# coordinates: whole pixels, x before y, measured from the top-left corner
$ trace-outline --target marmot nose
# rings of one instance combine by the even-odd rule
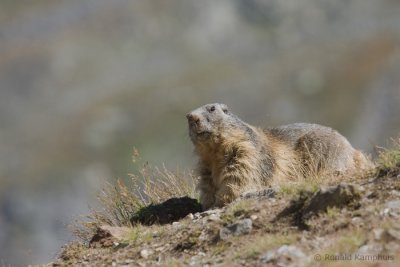
[[[191,113],[188,113],[190,114],[186,114],[188,115],[186,116],[189,122],[191,123],[195,123],[197,124],[200,120],[200,118],[198,116]]]

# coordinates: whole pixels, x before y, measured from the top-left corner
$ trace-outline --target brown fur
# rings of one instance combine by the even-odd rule
[[[256,190],[266,186],[304,177],[311,173],[329,172],[339,174],[349,173],[357,168],[367,168],[373,164],[360,152],[354,149],[343,136],[329,128],[317,125],[305,124],[296,124],[264,130],[252,126],[243,122],[234,115],[227,111],[227,107],[222,104],[209,104],[193,111],[188,115],[190,135],[195,147],[195,151],[199,157],[198,171],[200,176],[198,188],[200,192],[200,201],[205,209],[216,206],[222,206],[232,201],[245,191]]]

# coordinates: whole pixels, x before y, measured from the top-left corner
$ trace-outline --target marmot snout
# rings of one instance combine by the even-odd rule
[[[215,136],[217,130],[227,121],[229,121],[228,110],[226,105],[222,104],[209,104],[195,110],[186,115],[187,117],[189,125],[189,133],[191,140],[195,143],[209,139],[214,133]]]

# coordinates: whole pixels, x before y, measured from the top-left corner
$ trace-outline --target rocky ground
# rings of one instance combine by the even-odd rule
[[[387,168],[381,167],[376,171],[360,178],[347,180],[338,184],[305,189],[266,191],[260,194],[246,195],[224,208],[192,213],[187,209],[180,213],[166,205],[173,204],[181,205],[188,200],[195,212],[198,207],[190,198],[176,199],[146,210],[132,219],[134,227],[121,227],[101,226],[87,244],[78,242],[66,245],[56,261],[47,266],[63,266],[67,265],[84,266],[328,266],[400,266],[400,164]],[[158,218],[157,213],[161,214],[168,217]]]

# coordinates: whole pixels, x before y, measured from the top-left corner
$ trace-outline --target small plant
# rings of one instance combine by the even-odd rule
[[[385,176],[393,174],[398,174],[400,171],[400,138],[396,139],[398,140],[394,139],[392,140],[393,146],[392,148],[388,149],[381,148],[377,162],[377,170],[378,176]]]
[[[299,195],[302,192],[317,192],[320,187],[321,186],[317,183],[319,182],[313,181],[301,180],[301,181],[283,184],[279,189],[278,193],[283,196],[288,196],[290,197]]]
[[[328,217],[332,219],[334,219],[339,215],[340,211],[341,210],[336,207],[328,207],[326,212]]]
[[[173,197],[179,197],[188,196],[194,199],[198,197],[195,190],[196,180],[192,173],[174,173],[168,170],[163,166],[161,169],[157,167],[153,167],[148,163],[141,164],[141,160],[138,151],[134,148],[133,153],[132,162],[136,165],[143,165],[136,174],[128,174],[130,178],[130,182],[128,185],[118,179],[115,185],[107,183],[99,194],[98,199],[101,205],[101,211],[92,209],[90,214],[84,219],[75,223],[72,228],[74,234],[85,241],[89,239],[100,225],[121,226],[131,226],[130,219],[134,214],[151,204],[156,204]]]
[[[145,228],[144,226],[138,225],[133,228],[130,228],[124,236],[122,242],[123,243],[128,244],[134,242],[138,242],[138,243],[151,241],[153,238],[153,233],[154,229],[152,228]]]
[[[63,260],[65,261],[66,265],[72,265],[72,263],[73,259],[79,258],[83,256],[86,253],[87,249],[83,244],[76,243],[72,243],[64,247],[62,252],[59,257]]]
[[[228,212],[226,213],[231,213],[232,215],[236,217],[239,216],[246,211],[250,210],[252,206],[254,206],[254,200],[240,199],[239,200],[235,202],[231,205],[228,208]]]
[[[228,243],[219,243],[213,247],[212,248],[211,252],[212,256],[215,256],[223,254],[223,252],[227,250],[230,246],[230,244]]]

